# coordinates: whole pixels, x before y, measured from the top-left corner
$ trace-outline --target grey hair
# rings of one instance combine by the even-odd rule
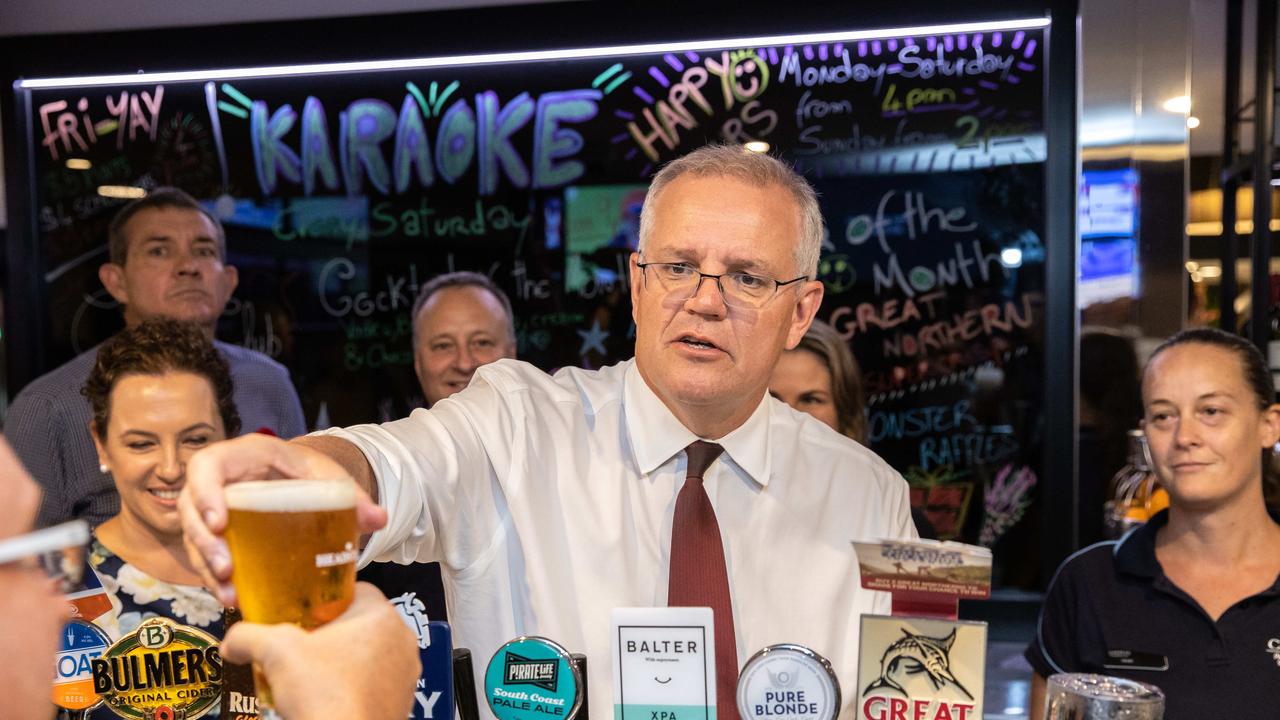
[[[665,165],[654,177],[648,189],[641,212],[639,232],[639,247],[642,254],[653,227],[656,201],[664,188],[682,175],[689,174],[699,177],[725,176],[739,180],[756,187],[778,186],[790,192],[799,207],[802,224],[801,238],[795,249],[796,269],[811,279],[816,275],[824,232],[824,222],[815,191],[809,183],[789,165],[767,154],[749,151],[739,145],[714,144],[704,146]]]
[[[414,348],[418,346],[418,317],[429,300],[441,290],[457,287],[476,287],[487,291],[499,301],[505,312],[507,323],[507,331],[509,339],[514,346],[516,340],[513,307],[506,293],[488,276],[470,271],[456,271],[435,277],[421,287],[413,305],[410,314]]]

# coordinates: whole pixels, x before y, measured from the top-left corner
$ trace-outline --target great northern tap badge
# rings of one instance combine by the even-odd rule
[[[858,720],[893,720],[904,717],[921,720],[978,720],[982,719],[986,624],[925,618],[862,615],[856,713]]]

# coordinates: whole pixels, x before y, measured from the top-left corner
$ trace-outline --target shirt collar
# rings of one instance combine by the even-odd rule
[[[1113,549],[1116,567],[1122,573],[1150,579],[1162,576],[1163,572],[1156,556],[1156,538],[1158,531],[1168,523],[1168,510],[1164,509],[1152,516],[1146,523],[1131,530],[1123,536]],[[1280,575],[1270,588],[1262,594],[1280,594]],[[1280,523],[1280,515],[1267,509],[1273,520]]]
[[[1168,510],[1162,510],[1150,518],[1146,523],[1131,530],[1122,537],[1113,550],[1117,569],[1123,573],[1145,578],[1155,578],[1162,572],[1154,551],[1157,531],[1168,523]]]
[[[624,415],[627,431],[638,468],[645,474],[651,474],[693,442],[700,438],[682,424],[645,382],[638,369],[636,362],[632,359],[624,377]],[[751,415],[743,424],[715,442],[723,447],[729,459],[760,485],[767,485],[771,471],[770,436],[771,407],[766,394]]]

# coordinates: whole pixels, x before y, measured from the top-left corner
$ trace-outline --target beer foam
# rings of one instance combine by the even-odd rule
[[[324,480],[299,480],[249,481],[230,484],[225,489],[225,497],[228,508],[232,509],[262,512],[311,512],[347,509],[355,506],[357,497],[357,487],[352,479]]]

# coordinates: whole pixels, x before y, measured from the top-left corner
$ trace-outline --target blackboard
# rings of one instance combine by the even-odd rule
[[[464,268],[490,274],[515,304],[519,355],[544,368],[606,365],[632,355],[633,336],[625,273],[646,181],[662,163],[707,142],[763,142],[807,175],[818,189],[829,230],[820,274],[828,290],[821,314],[848,338],[867,376],[872,446],[910,479],[946,536],[991,540],[1021,516],[1041,468],[1035,427],[1041,404],[1045,217],[1045,20],[1008,26],[980,25],[894,36],[850,31],[806,38],[656,46],[577,57],[524,56],[296,70],[189,77],[143,77],[59,87],[21,86],[27,104],[40,278],[49,368],[109,336],[121,321],[95,274],[105,255],[105,227],[121,200],[111,188],[182,186],[223,218],[241,284],[219,327],[219,337],[265,352],[290,367],[311,426],[400,418],[421,401],[412,369],[409,308],[418,286],[440,273]]]

